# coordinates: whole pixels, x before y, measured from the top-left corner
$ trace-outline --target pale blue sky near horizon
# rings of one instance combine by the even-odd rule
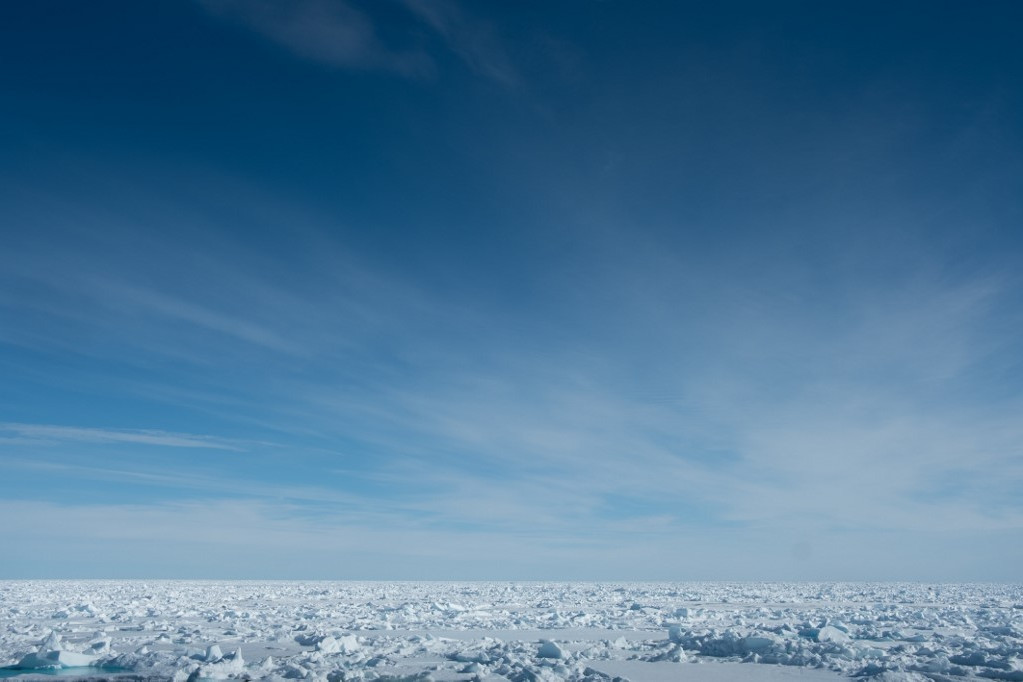
[[[456,2],[452,0],[221,0],[81,3],[43,0],[0,5],[0,548],[0,578],[85,577],[198,578],[820,580],[1018,580],[1023,551],[1023,149],[1023,5],[1012,2]]]

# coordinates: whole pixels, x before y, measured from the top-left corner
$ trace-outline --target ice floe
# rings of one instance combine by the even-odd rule
[[[5,675],[59,671],[86,677],[108,676],[114,670],[145,679],[184,682],[219,679],[259,680],[304,679],[328,682],[356,680],[568,680],[578,682],[745,679],[771,681],[854,678],[884,682],[975,680],[1023,681],[1023,585],[696,583],[465,583],[98,581],[0,581],[0,662]]]

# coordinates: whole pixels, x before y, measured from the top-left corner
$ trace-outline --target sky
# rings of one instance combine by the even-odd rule
[[[0,577],[594,580],[1019,580],[1023,554],[1023,6],[1017,2],[775,2],[347,0],[32,1],[0,3],[0,500]]]

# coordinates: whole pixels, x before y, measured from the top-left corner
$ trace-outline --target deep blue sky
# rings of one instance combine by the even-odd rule
[[[1023,22],[1018,2],[465,2],[417,0],[83,2],[35,0],[0,4],[0,544],[0,577],[206,577],[650,579],[1018,579],[1023,554]]]

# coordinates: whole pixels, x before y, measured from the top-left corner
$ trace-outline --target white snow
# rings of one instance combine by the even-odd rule
[[[587,682],[682,680],[812,681],[852,677],[879,682],[946,682],[976,679],[1023,681],[1023,585],[695,583],[452,583],[99,581],[0,581],[0,665],[9,667],[2,675],[60,670],[86,676],[111,676],[120,671],[142,678],[182,681],[204,679],[305,679],[332,682],[385,679],[582,681]]]

